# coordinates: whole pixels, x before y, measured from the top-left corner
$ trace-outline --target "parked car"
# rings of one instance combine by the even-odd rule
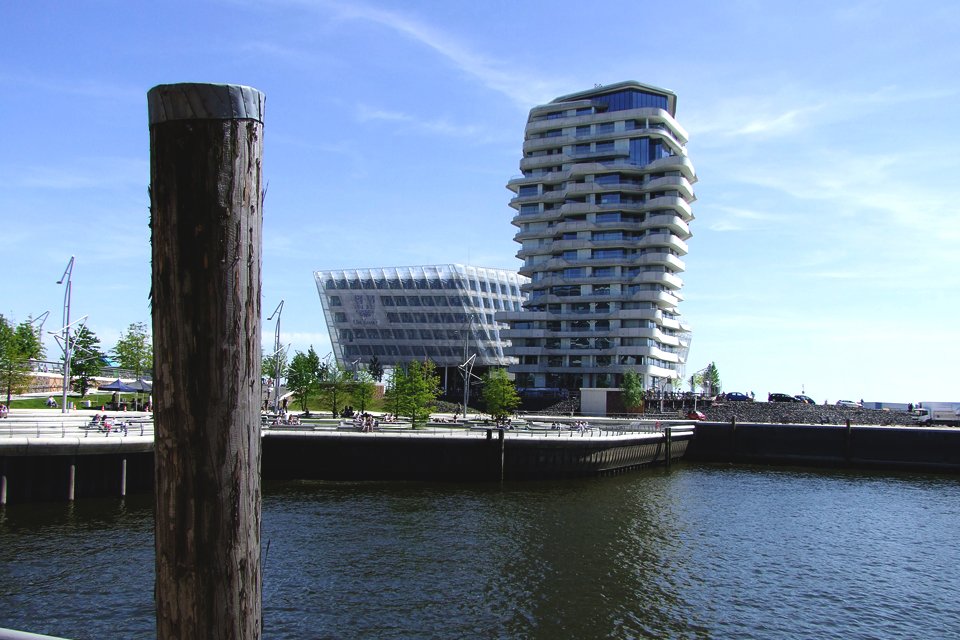
[[[796,398],[788,394],[782,393],[768,393],[768,402],[775,402],[792,403],[797,402]]]
[[[837,407],[842,407],[859,408],[860,404],[856,402],[848,400],[839,400],[835,403]]]
[[[797,395],[794,396],[797,401],[813,405],[816,405],[816,403],[811,397],[804,395]]]
[[[748,395],[744,393],[738,392],[727,392],[725,395],[725,400],[730,401],[745,401],[750,402],[754,399]]]

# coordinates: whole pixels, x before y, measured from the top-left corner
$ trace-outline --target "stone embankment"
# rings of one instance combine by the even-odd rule
[[[801,403],[753,402],[715,402],[711,406],[701,409],[706,416],[706,420],[712,422],[728,422],[735,418],[738,422],[768,424],[845,424],[849,420],[852,425],[888,425],[917,426],[906,412],[823,405],[813,405]]]

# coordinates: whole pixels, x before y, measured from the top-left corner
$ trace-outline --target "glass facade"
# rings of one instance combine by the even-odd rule
[[[524,297],[522,289],[527,279],[511,271],[452,264],[431,266],[391,267],[319,271],[314,274],[336,361],[346,368],[357,362],[368,364],[375,355],[383,366],[402,364],[414,359],[429,359],[442,368],[460,365],[470,354],[477,354],[477,366],[504,366],[510,362],[503,349],[510,343],[500,335],[504,326],[495,320],[495,313],[520,311]]]
[[[530,279],[522,286],[528,300],[520,311],[499,311],[496,317],[510,326],[500,334],[513,342],[504,352],[516,360],[510,367],[522,387],[565,387],[618,386],[624,372],[637,371],[649,388],[667,379],[682,378],[690,334],[679,313],[686,242],[691,236],[694,171],[686,153],[687,134],[674,119],[677,97],[671,92],[633,82],[626,82],[568,95],[532,109],[524,138],[537,141],[536,156],[529,152],[520,162],[522,177],[511,180],[507,187],[517,195],[510,203],[516,212],[513,222],[520,230],[514,238],[523,246],[520,274]],[[552,147],[543,138],[556,138]]]

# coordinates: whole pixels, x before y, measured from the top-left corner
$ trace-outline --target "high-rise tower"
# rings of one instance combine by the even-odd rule
[[[676,95],[669,91],[630,81],[563,96],[530,110],[520,165],[522,176],[512,178],[507,186],[515,195],[509,205],[518,211],[512,221],[519,230],[514,239],[522,245],[517,255],[523,262],[518,272],[531,280],[522,287],[528,298],[521,312],[502,312],[496,317],[511,326],[502,336],[513,341],[507,352],[520,362],[510,367],[521,387],[554,388],[617,387],[628,370],[640,374],[646,388],[661,388],[665,381],[682,377],[690,335],[678,312],[692,213],[694,169],[686,153],[687,134],[675,119]]]

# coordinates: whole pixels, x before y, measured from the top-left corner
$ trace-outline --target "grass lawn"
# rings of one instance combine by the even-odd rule
[[[93,393],[82,398],[72,395],[68,396],[68,401],[73,402],[76,408],[84,408],[83,402],[89,400],[92,408],[97,408],[111,401],[112,394],[108,393],[98,394]],[[48,409],[47,404],[47,397],[34,397],[22,399],[13,399],[10,404],[10,408],[23,409]],[[62,394],[51,394],[58,404],[56,408],[48,408],[52,411],[60,411],[60,405],[62,402]]]

